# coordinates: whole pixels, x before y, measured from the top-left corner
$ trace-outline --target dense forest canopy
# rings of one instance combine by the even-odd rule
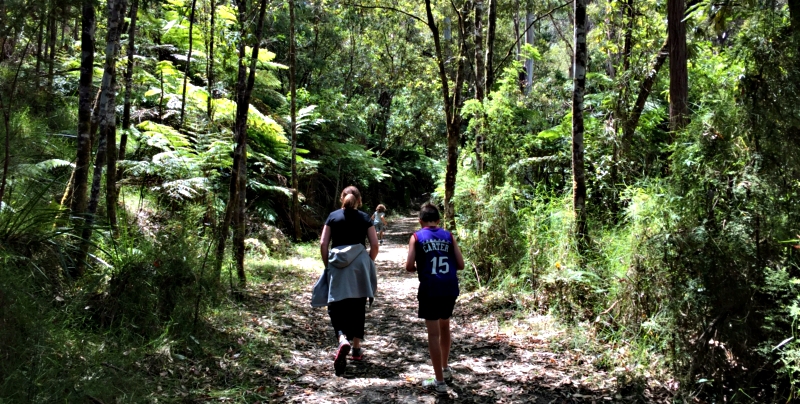
[[[467,260],[463,285],[531,296],[536,309],[591,328],[601,341],[625,341],[643,352],[665,358],[664,364],[679,382],[675,401],[787,402],[800,394],[800,343],[794,339],[800,312],[800,212],[794,204],[800,191],[800,1],[569,0],[334,1],[214,0],[0,0],[0,101],[3,162],[0,177],[0,401],[42,402],[88,394],[72,387],[82,372],[63,358],[74,342],[91,337],[141,345],[165,335],[188,342],[228,297],[235,299],[246,291],[252,251],[288,255],[291,243],[316,242],[329,211],[340,207],[339,192],[348,185],[360,187],[367,213],[381,202],[400,217],[429,199],[444,208],[444,225],[456,233]]]

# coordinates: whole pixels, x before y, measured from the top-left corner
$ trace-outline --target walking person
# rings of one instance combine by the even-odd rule
[[[385,218],[386,213],[386,208],[384,204],[379,204],[376,208],[376,210],[370,218],[371,222],[372,221],[378,235],[379,244],[382,245],[383,243],[384,232],[388,224]]]
[[[436,206],[429,203],[420,208],[419,221],[422,228],[414,233],[409,240],[407,260],[405,268],[409,272],[417,272],[419,280],[418,299],[419,304],[418,317],[425,320],[431,361],[434,369],[434,378],[423,381],[423,386],[441,395],[447,394],[446,379],[452,379],[452,372],[448,363],[451,344],[450,321],[459,292],[459,285],[456,271],[465,268],[464,260],[458,245],[450,232],[439,227],[440,215]]]
[[[361,345],[364,334],[367,298],[371,303],[377,289],[377,273],[374,261],[378,253],[378,242],[376,232],[368,214],[358,209],[361,205],[361,194],[355,186],[349,186],[342,191],[340,197],[342,208],[330,213],[323,228],[320,244],[321,257],[326,269],[315,286],[312,295],[312,306],[319,307],[326,306],[338,343],[334,361],[335,375],[340,376],[345,372],[348,353],[352,352],[352,360],[363,360],[363,351]],[[369,240],[370,247],[368,251],[365,246],[365,239]]]

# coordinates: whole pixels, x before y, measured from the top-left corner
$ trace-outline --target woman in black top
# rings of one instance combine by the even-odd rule
[[[321,256],[326,268],[328,267],[329,247],[334,248],[341,246],[360,244],[365,245],[365,238],[370,241],[369,256],[374,261],[378,253],[378,243],[377,234],[368,214],[357,209],[362,205],[360,191],[354,186],[349,186],[342,191],[340,196],[342,208],[330,213],[323,229],[320,245]],[[350,339],[352,342],[352,360],[363,360],[361,341],[364,337],[364,330],[366,307],[366,297],[340,300],[328,304],[328,313],[339,343],[334,365],[336,375],[341,375],[346,367],[347,354],[351,351]]]

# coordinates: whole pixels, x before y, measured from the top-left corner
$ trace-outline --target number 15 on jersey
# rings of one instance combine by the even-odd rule
[[[431,261],[432,265],[431,266],[432,271],[432,275],[442,274],[448,274],[450,267],[447,261],[449,256],[440,256],[438,257],[433,257]]]

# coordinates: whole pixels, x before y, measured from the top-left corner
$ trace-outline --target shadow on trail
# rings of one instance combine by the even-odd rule
[[[454,370],[454,378],[447,397],[440,397],[421,388],[421,381],[432,376],[424,324],[416,315],[417,304],[416,293],[418,282],[415,274],[404,271],[408,239],[417,226],[416,218],[401,218],[391,222],[377,260],[379,275],[379,292],[367,316],[364,362],[349,361],[345,376],[335,377],[332,364],[335,346],[335,340],[325,309],[312,309],[309,304],[311,286],[318,275],[305,276],[306,287],[293,296],[287,295],[281,285],[270,285],[265,293],[284,299],[291,308],[283,317],[282,334],[290,352],[272,370],[277,385],[273,400],[281,402],[316,403],[507,403],[527,402],[534,403],[649,402],[637,396],[622,397],[608,390],[596,391],[584,388],[575,374],[566,371],[560,355],[547,351],[547,341],[531,342],[529,337],[520,338],[489,332],[481,325],[480,299],[457,303],[452,323],[453,341],[450,363]]]

